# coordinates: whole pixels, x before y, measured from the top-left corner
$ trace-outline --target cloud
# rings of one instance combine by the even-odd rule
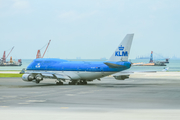
[[[150,9],[156,12],[156,11],[163,10],[171,9],[176,6],[173,5],[175,4],[171,4],[173,3],[168,1],[162,0],[164,1],[160,1],[152,2],[150,4]]]
[[[24,9],[29,8],[29,2],[28,1],[20,0],[13,0],[14,2],[12,6],[13,8],[18,9]]]
[[[75,11],[69,11],[67,12],[63,12],[59,14],[61,15],[58,15],[58,19],[59,18],[62,20],[67,20],[72,21],[81,19],[89,17],[94,15],[98,13],[97,11],[93,11],[84,13],[79,13]]]
[[[18,15],[25,14],[33,12],[32,11],[30,7],[31,7],[29,1],[25,0],[3,0],[5,1],[0,0],[0,16],[1,18],[8,17],[15,17],[13,16]]]

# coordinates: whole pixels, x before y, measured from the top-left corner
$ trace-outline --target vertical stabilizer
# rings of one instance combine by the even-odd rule
[[[130,50],[134,34],[127,34],[123,40],[112,55],[108,61],[128,61],[129,53],[130,55]]]

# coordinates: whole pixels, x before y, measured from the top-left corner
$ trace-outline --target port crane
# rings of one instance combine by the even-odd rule
[[[40,51],[42,48],[37,51],[36,59],[39,59],[37,58],[43,58],[48,48],[51,41],[50,39],[48,43],[48,44],[42,56],[42,57],[41,56],[41,52]]]
[[[7,56],[6,55],[6,51],[4,51],[2,59],[3,63],[7,62],[6,61],[6,60],[14,48],[14,45],[11,50]]]

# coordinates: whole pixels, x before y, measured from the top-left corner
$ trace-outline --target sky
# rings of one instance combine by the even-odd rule
[[[126,34],[130,33],[134,33],[134,37],[131,50],[130,57],[132,59],[138,56],[145,55],[150,55],[151,51],[153,51],[164,56],[170,57],[175,55],[180,58],[180,6],[180,0],[37,0],[0,0],[0,56],[2,56],[5,49],[8,53],[13,46],[16,46],[10,55],[15,59],[34,59],[39,48],[42,55],[45,48],[41,49],[45,44],[46,45],[51,38],[51,42],[50,45],[45,55],[45,58],[51,58],[74,59],[79,56],[83,59],[97,59],[105,57],[108,59],[111,56]]]

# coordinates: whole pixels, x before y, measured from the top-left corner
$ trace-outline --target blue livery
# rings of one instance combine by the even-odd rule
[[[61,59],[51,58],[39,58],[41,59],[36,59],[28,66],[26,70],[33,70],[40,71],[38,70],[47,71],[88,71],[103,72],[101,71],[108,72],[117,72],[128,69],[130,68],[131,64],[130,62],[114,62],[108,61],[109,63],[113,63],[114,64],[122,66],[120,67],[115,68],[111,68],[107,65],[103,63],[108,62],[107,61],[101,62],[91,62],[85,61],[87,62],[79,61],[69,61]]]
[[[38,83],[44,79],[46,78],[55,79],[56,79],[56,85],[61,85],[68,80],[70,85],[74,85],[78,84],[83,85],[87,84],[88,81],[92,81],[96,79],[99,80],[103,77],[110,75],[112,75],[116,73],[130,68],[131,64],[128,60],[129,55],[133,37],[133,34],[127,34],[121,43],[113,53],[109,60],[107,61],[100,62],[84,61],[69,61],[61,59],[55,58],[40,58],[33,60],[27,68],[25,74],[23,74],[22,79],[27,82],[34,82]],[[112,77],[116,78],[115,79],[119,80],[123,80],[129,78],[129,75],[118,75]]]

